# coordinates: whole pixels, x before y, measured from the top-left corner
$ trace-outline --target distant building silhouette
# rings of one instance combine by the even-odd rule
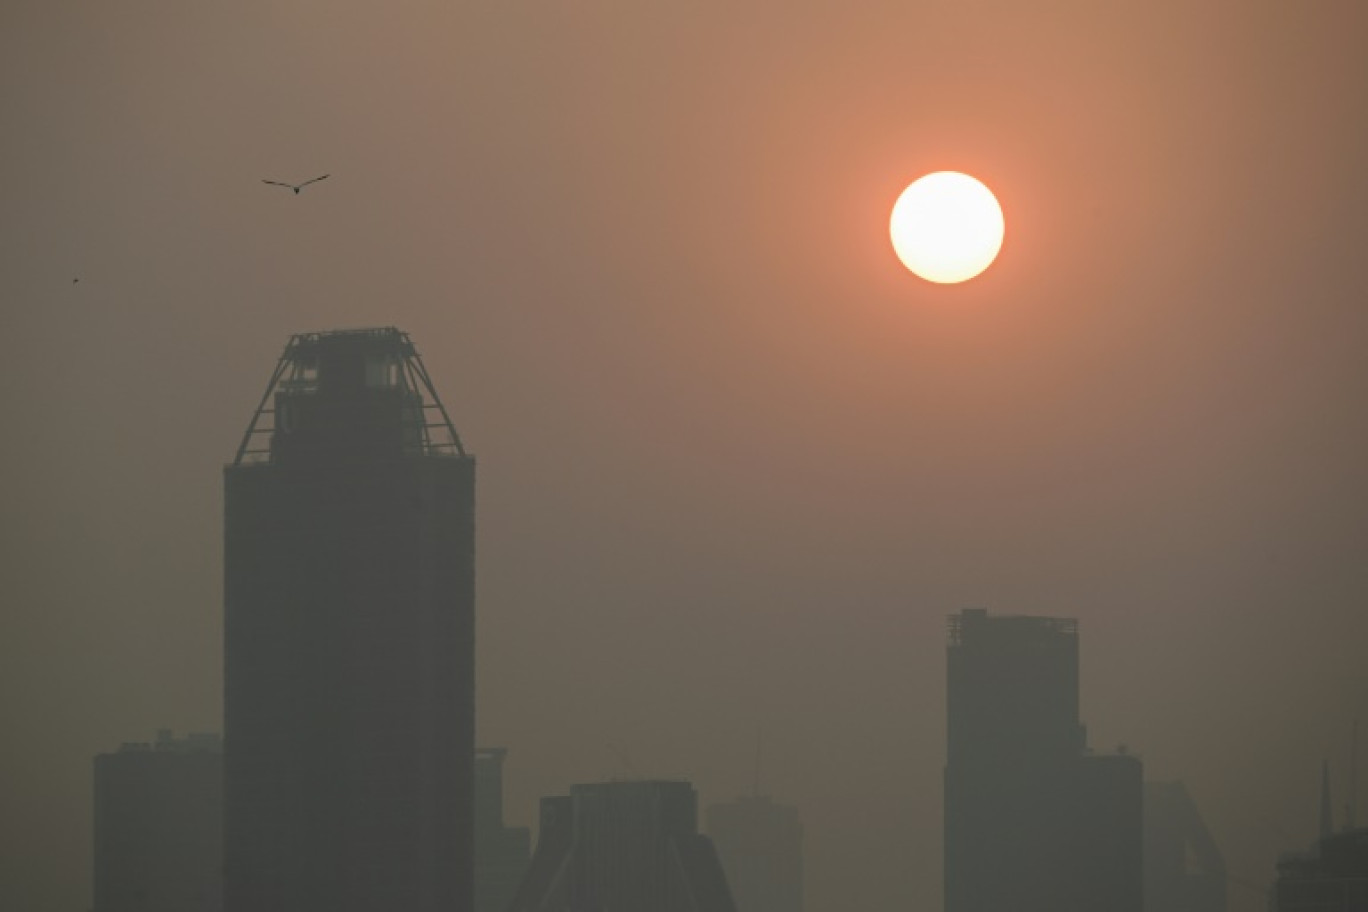
[[[738,912],[711,840],[697,832],[697,797],[690,783],[673,781],[622,781],[572,786],[570,797],[543,798],[540,833],[531,866],[509,912]]]
[[[1277,864],[1277,879],[1273,889],[1273,912],[1368,912],[1368,828],[1357,828],[1320,838],[1312,852],[1284,856]]]
[[[1128,755],[1088,756],[1084,729],[1079,720],[1078,631],[1073,619],[1020,616],[992,617],[982,609],[969,609],[950,617],[947,657],[948,754],[945,775],[945,891],[947,912],[1097,912],[1142,912],[1142,777],[1139,759]]]
[[[299,334],[290,338],[225,478],[225,896],[227,912],[448,912],[470,908],[473,902],[474,626],[474,459],[465,453],[408,335],[393,328]]]
[[[177,739],[164,729],[154,742],[124,743],[117,752],[97,755],[94,760],[93,912],[217,912],[221,905],[222,829],[222,745],[218,735],[196,733]]]
[[[475,759],[475,912],[506,912],[527,870],[530,860],[530,830],[526,827],[506,828],[503,815],[503,764],[507,751],[502,748],[478,749]]]
[[[1182,782],[1145,782],[1144,787],[1144,905],[1146,912],[1225,912],[1227,875],[1224,859],[1208,830],[1196,806]]]
[[[776,803],[767,797],[756,795],[708,807],[706,829],[714,844],[736,905],[743,912],[803,912],[803,828],[796,808]]]
[[[1322,769],[1322,780],[1319,837],[1309,852],[1284,854],[1277,863],[1277,878],[1272,890],[1271,912],[1368,912],[1368,828],[1354,827],[1354,800],[1352,783],[1346,828],[1336,834],[1331,810],[1329,768],[1326,762]],[[1351,782],[1354,761],[1351,756]]]

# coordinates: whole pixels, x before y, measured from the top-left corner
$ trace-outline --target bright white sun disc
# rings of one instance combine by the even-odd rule
[[[994,261],[1000,251],[1004,235],[1004,220],[1002,210],[995,196],[984,184],[972,177],[958,172],[943,171],[925,175],[906,188],[895,203],[890,220],[890,236],[896,255],[911,272],[928,281],[944,284],[963,282],[980,274]]]

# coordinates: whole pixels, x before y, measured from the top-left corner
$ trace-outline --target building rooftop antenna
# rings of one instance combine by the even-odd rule
[[[761,727],[757,724],[754,767],[753,780],[753,797],[758,798],[760,794],[761,751],[761,738],[762,732]]]
[[[625,781],[639,780],[643,778],[638,775],[630,762],[628,755],[625,751],[620,749],[612,743],[608,743],[608,749],[612,752],[622,765],[625,773]]]
[[[1356,794],[1357,776],[1357,754],[1358,732],[1357,716],[1353,718],[1351,729],[1351,742],[1350,749],[1348,802],[1346,818],[1346,824],[1349,830],[1356,828],[1356,810],[1357,798]]]
[[[1328,760],[1322,759],[1322,777],[1319,827],[1319,839],[1329,838],[1333,833],[1332,805],[1331,801]]]

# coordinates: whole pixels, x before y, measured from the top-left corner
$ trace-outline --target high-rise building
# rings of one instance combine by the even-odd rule
[[[1073,619],[1020,616],[993,617],[979,608],[951,616],[947,657],[947,763],[945,771],[945,907],[948,912],[997,912],[1008,908],[1025,912],[1142,912],[1142,788],[1140,760],[1130,755],[1092,756],[1086,752],[1085,730],[1079,720],[1078,628]]]
[[[803,830],[797,808],[777,803],[767,796],[755,795],[708,807],[706,817],[708,834],[713,841],[737,907],[744,912],[803,912]]]
[[[180,739],[163,729],[154,742],[128,742],[116,752],[97,755],[94,760],[93,912],[217,912],[221,907],[222,828],[222,745],[218,735],[195,733]]]
[[[475,912],[506,912],[526,872],[530,859],[530,830],[526,827],[509,827],[505,825],[503,811],[503,766],[507,751],[502,748],[477,749],[475,760]]]
[[[228,912],[449,912],[470,908],[473,900],[474,626],[474,459],[466,453],[407,334],[385,328],[294,335],[288,342],[225,478],[225,907]]]
[[[697,832],[697,796],[690,783],[674,781],[621,781],[572,786],[570,796],[543,799],[540,835],[530,868],[509,912],[602,912],[609,909],[636,912],[733,912],[737,910],[711,840]]]
[[[1144,787],[1144,903],[1147,912],[1225,912],[1227,875],[1224,859],[1186,788],[1181,781],[1166,782],[1145,782]]]

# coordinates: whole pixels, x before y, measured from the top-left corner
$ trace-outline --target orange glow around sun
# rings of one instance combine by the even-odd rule
[[[943,171],[925,175],[906,188],[895,203],[890,220],[890,236],[896,255],[908,269],[923,279],[940,284],[959,283],[977,276],[990,266],[999,253],[1004,237],[1004,219],[1002,210],[994,194],[977,179],[958,172]]]

